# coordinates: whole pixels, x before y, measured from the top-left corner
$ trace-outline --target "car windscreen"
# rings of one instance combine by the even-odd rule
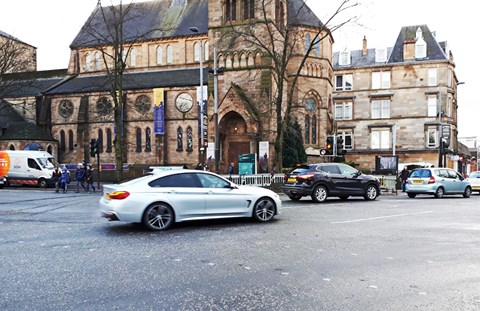
[[[311,167],[307,166],[300,166],[302,167],[297,167],[293,169],[288,173],[292,175],[297,175],[304,174],[312,170]]]
[[[472,172],[469,177],[470,178],[480,178],[480,172]]]

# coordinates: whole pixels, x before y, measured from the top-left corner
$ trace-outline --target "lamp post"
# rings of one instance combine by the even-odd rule
[[[200,150],[201,156],[200,154],[201,164],[204,165],[205,163],[205,156],[204,133],[204,109],[203,86],[203,53],[202,40],[200,39],[199,57],[200,75]],[[189,30],[194,33],[198,35],[199,31],[197,27],[190,27]]]
[[[216,48],[214,48],[214,120],[215,142],[214,140],[215,148],[214,158],[215,162],[215,171],[218,175],[219,171],[219,154],[220,156],[219,147],[219,141],[218,118],[218,78],[217,63]]]

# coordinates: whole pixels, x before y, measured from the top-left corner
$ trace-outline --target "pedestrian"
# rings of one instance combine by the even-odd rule
[[[89,192],[90,192],[90,186],[92,189],[94,193],[96,191],[94,186],[93,179],[93,170],[91,166],[89,165],[88,164],[87,169],[85,174],[86,184],[86,191]]]
[[[63,167],[59,182],[60,187],[63,189],[63,193],[66,193],[67,191],[67,186],[70,182],[70,174],[66,167]]]
[[[52,174],[52,181],[54,182],[55,186],[55,192],[58,193],[59,191],[60,183],[60,179],[62,172],[59,168],[58,165],[55,165],[54,170]]]
[[[79,192],[80,185],[86,192],[87,190],[85,186],[85,170],[81,163],[80,162],[77,166],[76,173],[75,171],[76,189],[76,193],[80,193]]]
[[[402,192],[405,192],[406,188],[406,182],[409,176],[409,172],[406,165],[404,167],[400,174],[400,179],[402,183]]]
[[[226,172],[230,175],[232,175],[234,172],[234,162],[231,162],[229,166],[228,167],[228,172]]]

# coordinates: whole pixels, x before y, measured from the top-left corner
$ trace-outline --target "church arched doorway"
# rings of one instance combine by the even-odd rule
[[[248,133],[247,123],[241,115],[233,111],[229,111],[221,120],[219,125],[220,133],[221,151],[220,173],[226,173],[229,163],[234,162],[234,173],[238,174],[238,155],[241,154],[251,153],[251,142]]]

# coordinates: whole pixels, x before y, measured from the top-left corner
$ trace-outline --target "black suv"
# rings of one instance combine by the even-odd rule
[[[312,164],[298,165],[285,175],[282,190],[290,199],[295,201],[299,200],[304,196],[311,196],[312,200],[318,203],[326,201],[327,197],[332,196],[336,196],[345,201],[350,196],[362,196],[367,200],[375,200],[380,193],[380,185],[378,179],[372,176],[363,174],[354,168],[348,165],[340,163],[321,163],[319,164]]]

